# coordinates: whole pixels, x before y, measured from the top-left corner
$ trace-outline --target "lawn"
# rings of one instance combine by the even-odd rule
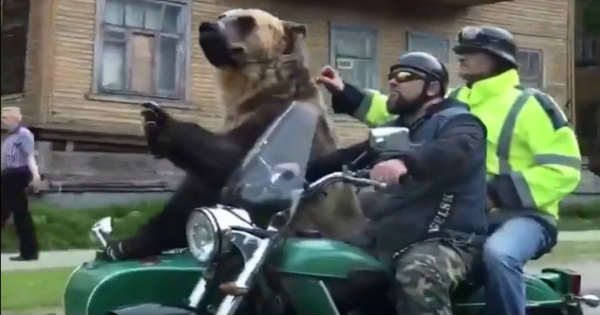
[[[68,210],[58,209],[44,203],[32,203],[31,208],[41,250],[83,249],[97,247],[89,236],[89,230],[93,223],[102,217],[109,216],[113,217],[114,230],[113,235],[118,239],[132,234],[152,216],[163,208],[164,201],[153,201],[128,205],[114,206],[92,209],[72,209]],[[576,204],[561,208],[560,213],[559,229],[570,231],[600,229],[600,201],[586,204]],[[13,252],[17,250],[17,244],[14,226],[10,225],[2,230],[1,241],[2,252]]]
[[[573,204],[566,207],[561,207],[560,212],[559,229],[571,231],[578,230],[600,229],[600,201],[596,201],[586,204]]]
[[[90,237],[90,229],[94,222],[104,217],[109,216],[113,217],[114,237],[119,238],[131,235],[152,216],[163,208],[164,202],[160,201],[152,201],[133,204],[129,205],[113,206],[91,209],[71,209],[67,210],[57,209],[45,203],[33,203],[30,208],[32,212],[37,236],[41,250],[81,249],[97,247]],[[2,252],[15,252],[18,247],[13,224],[2,230],[1,241]]]
[[[18,271],[2,272],[1,277],[1,302],[2,312],[38,314],[43,313],[62,313],[62,300],[64,291],[68,277],[74,268],[70,267],[68,268],[59,268],[25,271]]]
[[[580,242],[572,241],[564,241],[558,243],[551,252],[545,255],[534,263],[554,264],[558,264],[566,262],[579,261],[600,261],[600,243],[593,241]]]

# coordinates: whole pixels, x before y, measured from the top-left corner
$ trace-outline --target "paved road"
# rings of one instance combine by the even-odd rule
[[[570,241],[596,241],[600,242],[600,230],[588,230],[584,231],[559,231],[558,238],[559,242]]]
[[[66,250],[64,251],[55,251],[41,252],[38,260],[34,261],[19,261],[17,262],[9,260],[9,257],[15,256],[15,254],[2,254],[1,257],[1,271],[3,271],[37,269],[63,267],[77,266],[86,261],[92,260],[95,256],[95,250]]]

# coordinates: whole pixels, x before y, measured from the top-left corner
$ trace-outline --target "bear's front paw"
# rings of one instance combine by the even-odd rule
[[[157,157],[163,157],[166,151],[164,129],[166,129],[167,124],[170,119],[169,115],[155,102],[146,102],[141,105],[145,108],[141,111],[143,130],[151,153]]]
[[[140,112],[143,118],[144,124],[149,124],[164,125],[170,117],[161,107],[158,103],[150,101],[142,104],[143,110]]]

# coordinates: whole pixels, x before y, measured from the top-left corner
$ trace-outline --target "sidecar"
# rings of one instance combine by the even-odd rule
[[[198,262],[188,251],[178,253],[165,254],[141,260],[132,260],[115,262],[107,260],[102,252],[98,252],[96,260],[84,263],[73,272],[68,280],[64,298],[64,304],[65,314],[119,314],[121,310],[125,310],[132,306],[150,304],[148,311],[143,313],[176,314],[187,307],[187,299],[206,266]]]
[[[108,261],[100,251],[94,261],[84,263],[75,270],[68,280],[64,303],[66,314],[181,314],[195,312],[188,307],[190,294],[208,266],[197,261],[189,251],[158,255],[149,259],[114,262]],[[268,267],[275,271],[288,289],[294,292],[293,297],[300,300],[291,301],[297,314],[329,314],[332,309],[325,298],[317,304],[302,299],[330,296],[338,306],[346,303],[350,279],[355,271],[366,271],[373,276],[365,288],[357,288],[353,293],[373,291],[385,288],[392,280],[390,274],[380,262],[361,250],[340,242],[326,239],[293,238],[288,241]],[[527,290],[527,305],[529,314],[582,314],[577,298],[580,282],[579,275],[567,270],[547,269],[540,274],[526,276]],[[482,314],[485,305],[482,287],[464,283],[456,293],[454,300],[455,314]],[[328,290],[324,296],[313,290]],[[321,281],[325,286],[319,285],[314,279]]]

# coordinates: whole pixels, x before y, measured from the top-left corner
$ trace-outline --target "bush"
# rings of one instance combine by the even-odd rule
[[[90,237],[90,228],[97,220],[110,215],[113,219],[113,235],[117,238],[127,237],[134,234],[138,229],[142,225],[163,208],[164,201],[153,201],[127,205],[112,206],[90,209],[75,209],[63,210],[44,203],[33,203],[30,208],[35,226],[37,236],[41,250],[82,249],[98,247]],[[18,247],[14,226],[8,226],[2,231],[1,244],[2,251],[17,251]]]
[[[600,198],[597,200],[590,201],[586,203],[580,202],[573,203],[568,205],[562,206],[560,210],[560,217],[573,217],[590,219],[595,218],[600,218]]]
[[[560,218],[558,226],[560,230],[592,230],[599,229],[600,225],[600,200],[598,201],[593,201],[586,203],[574,203],[560,208]]]

